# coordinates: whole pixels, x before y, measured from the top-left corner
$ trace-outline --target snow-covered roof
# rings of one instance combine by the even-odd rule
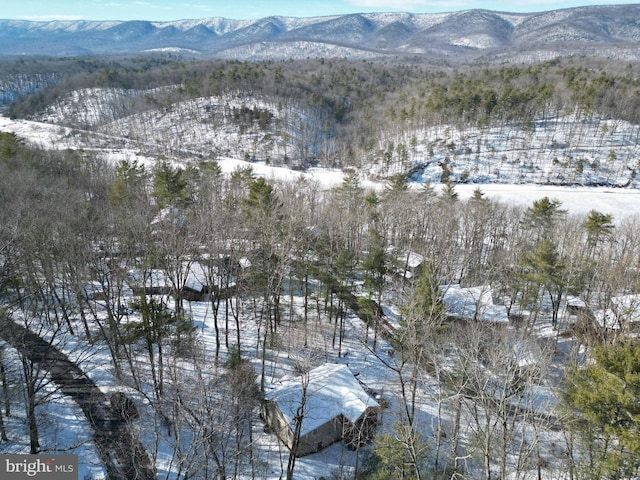
[[[567,306],[577,308],[586,308],[587,304],[585,300],[580,297],[569,295],[568,295],[566,300]]]
[[[618,330],[620,326],[617,317],[615,313],[612,309],[607,309],[603,310],[598,310],[593,312],[595,320],[601,328],[604,328],[614,330]]]
[[[447,315],[465,319],[475,319],[479,321],[485,321],[499,323],[506,323],[509,321],[506,307],[502,305],[494,305],[491,286],[462,287],[458,284],[451,285],[445,285],[440,287],[443,297],[443,301]]]
[[[593,311],[595,320],[601,328],[616,330],[620,329],[623,324],[634,322],[640,322],[640,295],[636,294],[629,294],[610,298],[610,308]]]
[[[395,247],[391,246],[386,249],[387,254],[395,257],[400,265],[405,266],[410,269],[414,269],[418,267],[423,264],[424,260],[424,256],[416,252],[412,251],[403,250],[399,250]]]
[[[341,414],[351,421],[356,421],[369,407],[378,407],[378,403],[364,390],[349,368],[345,365],[339,364],[326,364],[309,371],[308,376],[288,377],[268,387],[265,396],[267,400],[275,401],[293,430],[295,426],[294,419],[303,397],[303,381],[307,381],[306,400],[304,408],[301,435],[312,431]]]
[[[536,365],[540,362],[541,352],[533,342],[527,342],[519,340],[512,344],[512,349],[518,366],[522,368],[531,367]]]
[[[408,256],[404,253],[404,258],[400,259],[403,261],[407,261],[406,266],[407,270],[404,273],[404,277],[407,279],[413,279],[414,275],[414,271],[423,264],[424,260],[423,256],[415,252],[408,252]]]
[[[628,295],[617,296],[611,298],[611,308],[620,318],[624,322],[640,322],[640,295],[636,294],[630,294]]]
[[[414,251],[400,250],[392,246],[391,246],[386,249],[387,254],[396,259],[397,265],[397,273],[407,279],[413,279],[415,270],[419,268],[424,262],[424,256]]]
[[[206,267],[197,261],[190,264],[184,262],[184,270],[187,271],[187,277],[184,286],[198,292],[202,292],[207,284],[208,286]],[[144,279],[145,287],[169,287],[171,283],[166,272],[161,269],[153,269],[145,273],[149,276]],[[128,272],[130,278],[135,282],[142,283],[142,271],[139,269],[132,269]]]
[[[189,288],[194,291],[198,292],[202,292],[208,283],[207,278],[207,273],[205,267],[201,263],[197,262],[193,262],[189,267],[189,271],[185,283],[185,287]]]
[[[424,260],[424,256],[418,253],[410,251],[409,253],[408,251],[408,259],[407,264],[408,268],[410,268],[414,269],[418,267],[423,264]]]
[[[164,271],[161,269],[152,269],[146,273],[147,277],[143,279],[143,271],[137,268],[134,268],[130,270],[129,269],[128,274],[131,280],[135,282],[140,283],[144,282],[146,287],[158,287],[167,286],[169,282]]]

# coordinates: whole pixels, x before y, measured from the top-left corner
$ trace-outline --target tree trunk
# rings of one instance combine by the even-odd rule
[[[215,359],[217,363],[221,347],[220,336],[220,330],[218,322],[217,314],[220,300],[219,295],[215,295],[210,298],[210,300],[212,307],[214,325],[215,337]],[[228,347],[228,329],[225,336],[227,339],[227,349]],[[228,313],[227,315],[227,320],[228,318]],[[227,326],[228,324],[228,319],[227,321]]]
[[[237,294],[235,298],[236,307],[233,312],[236,328],[236,334],[237,350],[239,354],[241,351],[241,338],[240,323],[240,319],[239,321],[240,315],[239,308],[240,300]],[[227,343],[228,341],[228,335],[227,337]],[[228,307],[228,302],[227,305]]]
[[[28,359],[23,356],[22,362],[26,391],[26,414],[28,423],[30,444],[30,454],[38,454],[40,449],[38,427],[35,410],[36,404],[36,383],[37,379],[35,377],[34,364]]]
[[[9,394],[9,386],[7,381],[6,370],[3,357],[2,356],[3,351],[0,346],[0,380],[2,384],[3,397],[4,403],[5,416],[11,416],[11,410]]]
[[[308,309],[309,289],[308,280],[309,278],[308,273],[305,273],[303,286],[304,292],[304,314],[303,318],[304,322],[304,346],[307,347],[308,345]]]
[[[307,375],[303,375],[302,386],[302,395],[301,402],[296,411],[296,415],[294,419],[295,424],[292,445],[289,455],[286,476],[286,480],[293,480],[293,476],[296,460],[296,455],[299,443],[304,415],[304,411],[307,399],[306,393],[307,393],[308,380]]]
[[[28,392],[27,393],[28,397],[27,402],[27,414],[29,427],[30,449],[30,454],[35,454],[39,453],[40,448],[39,439],[39,435],[37,421],[35,413],[35,393],[32,388],[27,388]]]
[[[0,439],[3,441],[7,441],[9,440],[7,436],[4,421],[4,416],[2,413],[2,409],[0,409]]]

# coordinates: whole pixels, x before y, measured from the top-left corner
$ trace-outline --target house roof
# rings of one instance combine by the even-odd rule
[[[506,323],[509,321],[506,307],[502,305],[494,305],[491,286],[462,287],[458,284],[451,285],[445,285],[440,287],[443,297],[443,301],[447,315],[465,319],[475,319],[480,321],[484,321],[498,323]]]
[[[612,330],[618,330],[620,326],[617,316],[613,310],[608,309],[593,311],[594,318],[600,327]]]
[[[567,306],[571,307],[582,308],[586,308],[588,307],[587,302],[583,299],[579,297],[570,295],[567,295],[566,300],[566,302]]]
[[[198,292],[202,292],[207,284],[207,277],[205,267],[198,262],[194,262],[189,265],[184,261],[184,267],[185,271],[188,269],[184,286]],[[149,276],[143,280],[146,287],[166,287],[170,286],[170,279],[165,271],[161,269],[152,269],[147,273]],[[128,272],[130,277],[134,282],[141,283],[143,281],[140,269],[133,269]]]
[[[627,295],[617,296],[611,298],[611,307],[622,320],[628,322],[640,322],[640,295],[636,294],[629,294]]]
[[[517,340],[511,346],[512,351],[518,366],[522,368],[530,367],[538,365],[542,356],[540,350],[534,342],[529,341]]]
[[[424,256],[418,253],[410,251],[408,254],[403,254],[404,259],[408,260],[407,261],[407,266],[410,268],[416,268],[423,264],[424,262]]]
[[[208,283],[206,268],[201,263],[197,262],[193,262],[189,267],[189,269],[185,283],[185,287],[189,288],[194,291],[198,292],[202,292]]]
[[[407,279],[412,279],[414,276],[414,270],[421,266],[424,262],[424,256],[416,252],[404,250],[398,250],[394,247],[388,247],[387,252],[389,255],[394,256],[397,261],[397,273],[404,276]]]
[[[307,378],[301,376],[284,378],[280,381],[269,386],[265,394],[266,399],[276,402],[282,413],[293,430],[295,426],[295,418],[297,411],[301,404],[303,395],[303,381],[307,381],[306,400],[304,408],[301,435],[308,433],[340,415],[344,416],[352,422],[357,420],[369,407],[377,407],[378,403],[364,390],[349,368],[345,365],[339,364],[326,364],[309,371]]]
[[[162,269],[152,269],[146,273],[149,277],[143,278],[142,270],[136,268],[132,268],[128,273],[130,279],[137,283],[141,284],[144,282],[145,286],[150,287],[164,286],[168,285],[168,280],[165,273]]]
[[[610,308],[593,312],[597,323],[603,328],[615,330],[619,329],[622,325],[631,322],[640,322],[640,295],[633,294],[611,297],[610,301]]]

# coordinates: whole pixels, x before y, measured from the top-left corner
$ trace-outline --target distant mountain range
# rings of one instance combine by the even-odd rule
[[[38,22],[15,20],[0,20],[0,55],[34,55],[57,56],[112,55],[148,52],[168,52],[200,58],[272,59],[318,57],[368,58],[390,56],[412,56],[451,61],[508,61],[523,62],[548,59],[561,55],[598,55],[627,60],[640,60],[640,4],[630,5],[580,7],[538,13],[522,14],[476,10],[437,14],[381,13],[342,15],[306,18],[272,17],[255,20],[235,20],[220,18],[166,22],[134,21],[60,21]]]

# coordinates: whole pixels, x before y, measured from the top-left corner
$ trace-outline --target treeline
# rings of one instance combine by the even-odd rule
[[[247,95],[260,94],[284,99],[303,100],[311,106],[318,106],[330,109],[336,119],[340,119],[357,103],[373,95],[381,96],[391,86],[395,88],[409,81],[414,75],[405,75],[412,70],[405,68],[397,70],[370,62],[354,65],[338,60],[295,62],[260,62],[214,61],[186,63],[141,60],[124,63],[113,61],[107,62],[78,60],[76,67],[82,72],[69,75],[61,82],[11,106],[10,114],[19,117],[28,117],[74,90],[84,88],[152,89],[164,86],[179,86],[180,97],[172,99],[176,101],[205,96],[220,95],[230,92],[241,92]]]
[[[77,89],[99,87],[106,88],[145,89],[168,84],[177,84],[180,80],[180,75],[172,76],[166,70],[161,79],[152,72],[172,62],[158,57],[147,56],[129,59],[90,57],[92,58],[21,58],[16,61],[5,59],[0,60],[0,78],[5,79],[16,75],[37,76],[45,73],[56,78],[57,82],[42,84],[38,90],[26,95],[20,95],[8,110],[9,115],[21,118],[26,118],[45,109],[59,98]]]
[[[65,74],[57,83],[13,103],[8,112],[10,116],[39,119],[114,136],[112,142],[134,143],[149,154],[214,156],[223,155],[298,168],[313,166],[370,168],[375,175],[386,176],[400,171],[409,173],[429,162],[441,164],[444,178],[452,171],[452,179],[500,179],[500,167],[505,160],[525,165],[517,174],[529,181],[559,183],[590,183],[594,178],[611,185],[625,184],[627,173],[636,171],[630,147],[633,132],[617,146],[612,144],[609,153],[619,148],[619,161],[610,161],[601,147],[607,132],[613,132],[601,121],[625,120],[638,123],[640,92],[635,66],[592,59],[564,59],[522,66],[465,67],[457,70],[411,63],[311,59],[303,61],[242,62],[217,60],[190,62],[145,58],[126,60],[76,60],[80,72]],[[510,128],[523,133],[526,142],[538,137],[549,124],[548,137],[541,140],[555,150],[557,131],[568,136],[553,166],[559,173],[546,179],[535,168],[548,160],[548,155],[535,149],[528,153],[525,144],[507,143],[507,150],[523,149],[523,157],[532,157],[529,162],[492,152],[491,137],[495,131]],[[447,138],[454,129],[461,131],[468,128],[479,128],[477,141],[464,145]],[[448,165],[453,157],[466,158],[464,166]],[[583,144],[597,146],[590,154],[580,151]],[[601,180],[601,164],[613,167]],[[585,167],[592,164],[593,175]]]
[[[179,62],[165,59],[144,58],[125,60],[111,60],[87,59],[69,60],[55,68],[63,78],[55,85],[14,103],[9,113],[17,118],[33,116],[58,99],[76,89],[94,87],[144,90],[167,86],[179,86],[180,96],[170,98],[172,102],[198,97],[220,95],[230,92],[242,92],[248,96],[256,94],[286,101],[291,100],[328,111],[336,124],[347,130],[352,123],[354,129],[390,128],[391,123],[414,122],[431,124],[444,118],[449,122],[475,125],[508,121],[530,121],[541,116],[576,110],[607,117],[639,123],[640,82],[634,65],[591,59],[559,59],[534,65],[516,66],[470,67],[452,70],[419,64],[365,61],[354,62],[337,59],[312,59],[304,61],[253,62],[223,61]],[[13,70],[22,68],[17,64],[10,66]]]
[[[585,113],[626,120],[634,123],[638,123],[637,108],[640,82],[631,63],[618,73],[612,73],[608,66],[602,64],[586,65],[582,63],[575,65],[568,61],[556,60],[539,65],[523,67],[505,67],[498,69],[483,69],[472,75],[456,75],[447,82],[432,91],[427,104],[428,109],[436,113],[446,113],[464,121],[488,123],[493,118],[508,120],[529,121],[541,116],[577,109]]]
[[[582,402],[592,380],[584,376],[568,393],[570,415],[536,413],[537,387],[553,388],[562,371],[552,371],[549,360],[556,349],[536,354],[535,367],[525,369],[509,352],[522,342],[536,343],[531,334],[545,321],[589,347],[629,341],[636,325],[624,316],[616,329],[599,329],[589,311],[609,309],[613,297],[640,292],[640,237],[636,219],[622,220],[594,210],[587,216],[569,216],[556,199],[543,198],[524,209],[487,200],[479,189],[470,200],[460,200],[454,188],[410,190],[403,175],[395,178],[380,192],[365,190],[352,170],[339,187],[325,192],[311,182],[273,183],[244,168],[225,177],[215,161],[204,161],[182,169],[160,160],[152,168],[124,161],[115,167],[97,161],[85,152],[45,152],[26,149],[13,134],[0,135],[0,260],[0,293],[6,315],[61,342],[72,340],[108,350],[117,380],[146,398],[163,425],[146,433],[172,445],[184,462],[174,467],[197,477],[214,470],[223,478],[242,475],[260,463],[251,435],[254,408],[260,400],[247,360],[252,359],[262,389],[268,375],[285,357],[319,361],[304,354],[310,346],[325,349],[320,357],[346,354],[343,339],[353,331],[346,320],[350,308],[367,321],[362,341],[375,352],[381,340],[390,341],[397,353],[386,363],[403,387],[393,398],[400,411],[394,421],[395,435],[380,434],[361,475],[384,479],[404,471],[408,477],[481,473],[486,480],[536,467],[539,473],[565,464],[588,479],[592,466],[636,472],[637,418],[621,412],[615,430],[592,420]],[[496,300],[505,305],[511,317],[521,319],[520,329],[501,332],[472,322],[465,328],[445,317],[438,287],[451,284],[491,286]],[[210,358],[198,345],[191,307],[193,284],[187,272],[197,264],[206,279],[215,340]],[[43,373],[23,359],[25,370],[10,372],[29,397],[27,418],[36,419],[35,399],[42,400]],[[420,415],[422,389],[437,378],[438,434],[431,438],[429,422]],[[580,296],[588,307],[571,331],[562,310],[569,295]],[[381,315],[380,304],[391,304],[401,311],[398,328],[392,331]],[[413,282],[406,279],[410,252],[425,259]],[[579,437],[566,436],[563,448],[553,450],[558,427]],[[29,429],[33,454],[39,452],[38,429]],[[164,278],[162,293],[150,290],[159,271]],[[4,402],[14,407],[23,403],[4,394]],[[603,442],[598,429],[604,428],[609,441]],[[158,450],[150,452],[155,461],[162,452]]]

